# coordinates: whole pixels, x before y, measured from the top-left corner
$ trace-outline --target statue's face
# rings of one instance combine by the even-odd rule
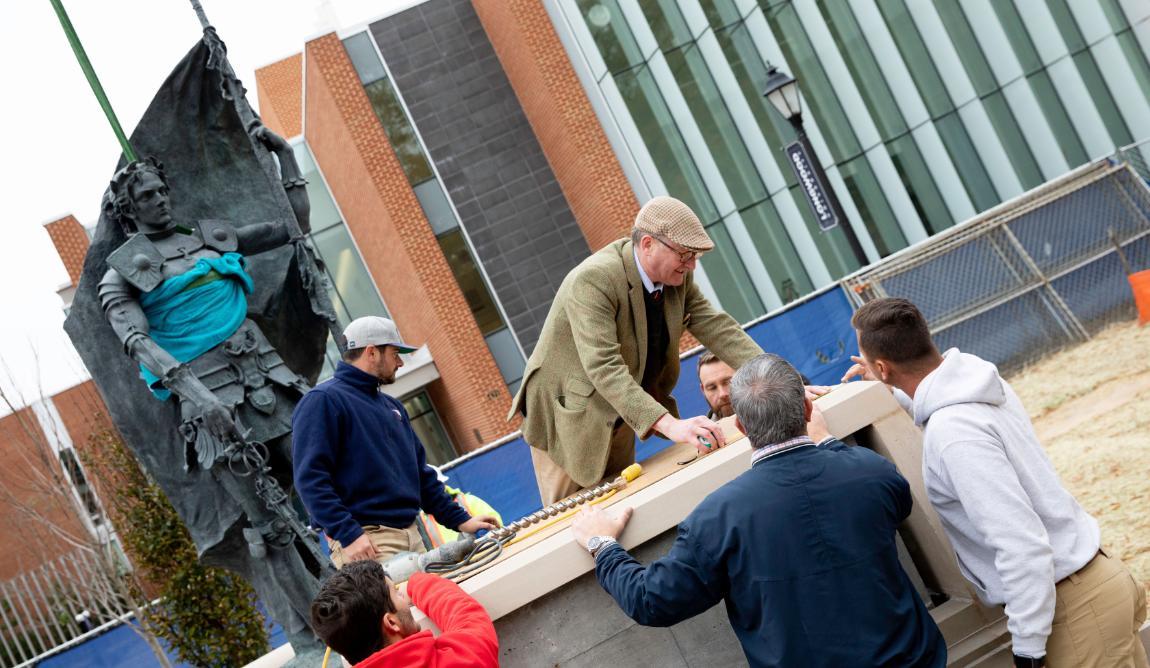
[[[146,171],[142,176],[130,185],[130,193],[134,207],[136,223],[141,232],[145,232],[166,229],[172,222],[168,191],[167,187],[159,177]]]

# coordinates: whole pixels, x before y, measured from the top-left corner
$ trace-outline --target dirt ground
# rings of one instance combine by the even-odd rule
[[[1150,591],[1150,325],[1139,327],[1134,323],[1124,323],[1112,326],[1085,344],[1060,352],[1008,378],[1029,411],[1039,437],[1065,484],[1087,511],[1100,521],[1103,542],[1127,564],[1139,581]]]

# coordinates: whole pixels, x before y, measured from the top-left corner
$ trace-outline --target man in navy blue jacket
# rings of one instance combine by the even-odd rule
[[[472,517],[449,497],[435,472],[426,464],[424,448],[414,432],[402,403],[380,391],[380,385],[394,382],[396,371],[403,365],[400,355],[416,349],[402,342],[392,320],[371,315],[354,321],[345,329],[346,350],[333,378],[309,391],[298,404],[293,415],[293,470],[296,489],[313,519],[327,534],[336,567],[351,561],[374,559],[383,562],[400,551],[426,551],[415,522],[421,508],[446,527],[469,533],[498,527],[495,517]]]
[[[730,621],[751,666],[945,666],[946,643],[898,561],[895,530],[908,515],[913,503],[908,484],[891,463],[864,447],[850,447],[831,437],[806,394],[798,372],[777,355],[764,354],[746,363],[732,379],[730,393],[739,426],[754,446],[751,469],[712,493],[680,525],[670,553],[645,568],[614,542],[632,513],[626,508],[618,519],[601,510],[584,510],[572,527],[576,540],[593,551],[599,583],[634,621],[648,626],[670,626],[725,601]]]

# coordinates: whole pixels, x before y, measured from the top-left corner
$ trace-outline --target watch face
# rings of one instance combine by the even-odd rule
[[[586,546],[589,551],[593,551],[600,547],[603,541],[603,539],[599,536],[595,536],[590,538]]]

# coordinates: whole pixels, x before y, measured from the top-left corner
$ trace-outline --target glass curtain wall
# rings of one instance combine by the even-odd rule
[[[911,238],[942,231],[974,212],[982,211],[1100,155],[1098,137],[1108,138],[1107,151],[1150,136],[1150,66],[1136,32],[1148,19],[1119,0],[1009,2],[1001,0],[548,0],[576,65],[590,75],[589,94],[598,100],[605,126],[621,135],[643,181],[689,203],[713,232],[719,251],[702,262],[723,307],[742,320],[749,310],[765,304],[755,260],[765,267],[771,289],[784,303],[812,289],[812,276],[837,278],[857,268],[840,230],[823,235],[817,228],[781,149],[796,138],[792,128],[762,97],[769,61],[797,78],[804,97],[804,126],[818,149],[829,153],[828,175],[864,243],[882,256],[904,247]]]
[[[344,46],[358,74],[373,108],[385,131],[408,180],[435,234],[444,255],[511,393],[516,393],[525,367],[525,359],[494,299],[492,292],[480,270],[454,210],[434,169],[414,126],[406,112],[396,88],[388,76],[378,51],[366,31],[343,39]]]
[[[311,206],[310,218],[311,230],[308,236],[328,278],[331,299],[335,310],[338,326],[341,330],[356,318],[371,315],[388,317],[388,313],[355,245],[324,182],[308,146],[301,138],[293,143],[293,150],[302,175],[307,181],[307,189]],[[336,342],[329,336],[327,340],[324,365],[320,375],[320,381],[331,376],[341,356]]]

